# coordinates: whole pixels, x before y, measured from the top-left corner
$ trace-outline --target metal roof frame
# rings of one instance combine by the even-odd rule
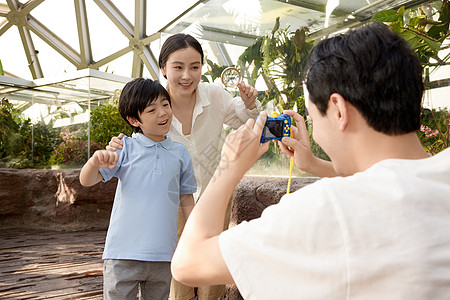
[[[13,26],[18,28],[32,77],[36,79],[44,77],[36,49],[30,32],[35,34],[54,49],[78,69],[92,68],[97,69],[128,53],[133,51],[133,60],[131,77],[142,77],[144,65],[154,79],[159,78],[159,69],[157,61],[150,47],[150,43],[160,39],[162,33],[173,33],[182,31],[191,25],[182,20],[201,5],[209,4],[210,0],[199,0],[155,32],[147,35],[146,30],[148,0],[134,0],[134,7],[135,14],[134,23],[127,19],[111,0],[92,0],[113,23],[128,40],[129,44],[121,49],[96,60],[93,56],[88,20],[86,12],[86,0],[74,0],[74,7],[76,19],[80,52],[76,51],[70,45],[41,23],[32,13],[33,9],[41,4],[46,0],[32,0],[22,3],[17,0],[6,0],[7,5],[0,4],[0,17],[6,18],[0,25],[0,36]],[[386,0],[378,0],[364,6],[354,11],[338,7],[331,14],[338,20],[329,27],[314,31],[310,33],[310,38],[318,38],[347,27],[356,26],[370,19],[371,13],[375,9],[397,8],[402,5],[408,6],[416,6],[430,0],[404,0],[400,1]],[[223,40],[228,43],[247,47],[252,44],[258,36],[253,34],[218,28],[206,25],[201,25],[202,39],[211,43],[219,52],[223,62],[229,63],[226,47],[223,47]],[[325,13],[326,0],[273,0],[281,5],[288,5],[316,12]]]

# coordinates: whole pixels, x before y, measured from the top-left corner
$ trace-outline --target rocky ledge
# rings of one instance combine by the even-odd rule
[[[107,228],[117,183],[115,179],[105,183],[100,183],[91,187],[82,187],[78,180],[80,169],[54,170],[45,170],[27,169],[23,170],[11,169],[0,169],[0,228],[37,228],[59,230],[70,230],[101,229]],[[236,189],[233,196],[233,203],[231,221],[232,226],[245,220],[249,220],[259,217],[264,209],[268,206],[277,203],[286,192],[288,178],[245,176]],[[316,181],[318,178],[292,178],[291,192]]]

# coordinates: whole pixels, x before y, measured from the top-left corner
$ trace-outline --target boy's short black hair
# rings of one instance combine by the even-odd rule
[[[312,50],[309,60],[309,68],[306,85],[310,96],[310,101],[314,103],[322,115],[326,114],[329,98],[332,93],[337,93],[356,107],[366,120],[369,126],[379,132],[391,135],[397,135],[411,132],[419,129],[422,97],[424,88],[422,76],[422,67],[417,57],[406,40],[392,31],[384,24],[376,22],[322,41]]]
[[[140,121],[139,114],[144,111],[146,107],[147,107],[160,96],[164,96],[168,101],[171,106],[171,101],[170,96],[166,89],[157,81],[144,78],[135,78],[125,85],[119,97],[118,110],[125,121],[133,128],[133,132],[142,132],[141,129],[130,124],[126,117],[130,117]]]

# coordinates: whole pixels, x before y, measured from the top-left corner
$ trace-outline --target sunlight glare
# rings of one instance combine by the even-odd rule
[[[262,16],[262,12],[260,0],[248,0],[244,1],[240,0],[229,0],[222,5],[226,12],[231,14],[235,16],[234,21],[235,24],[242,27],[244,26],[247,27],[251,24],[259,24],[259,20],[260,20]]]

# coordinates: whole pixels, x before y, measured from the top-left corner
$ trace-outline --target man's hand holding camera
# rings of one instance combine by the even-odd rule
[[[223,149],[221,161],[216,171],[215,177],[221,176],[224,171],[239,181],[242,177],[264,153],[268,150],[269,146],[268,142],[261,144],[260,139],[267,116],[266,112],[262,112],[257,120],[250,119],[243,125],[235,131],[229,134],[226,139]]]

